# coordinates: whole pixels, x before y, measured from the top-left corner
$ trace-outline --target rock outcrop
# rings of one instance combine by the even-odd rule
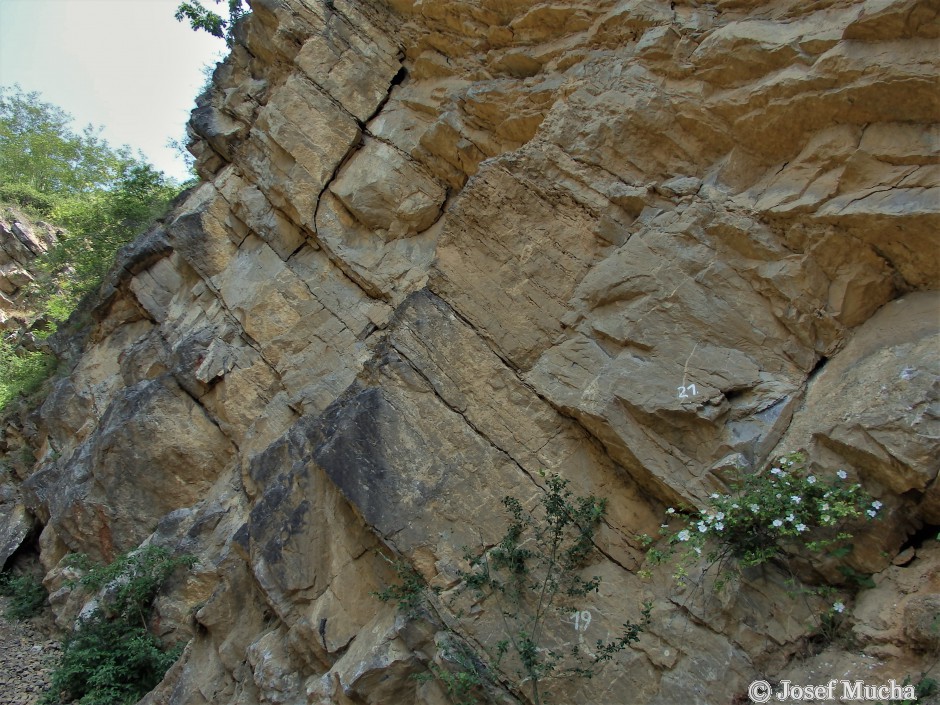
[[[586,633],[561,620],[548,628],[558,643],[609,638],[651,598],[652,622],[639,641],[591,679],[553,683],[557,703],[737,703],[758,676],[897,678],[920,671],[936,641],[928,617],[936,612],[940,450],[940,275],[936,241],[940,220],[940,3],[930,0],[712,2],[649,0],[256,0],[190,123],[201,182],[166,221],[123,252],[104,287],[80,350],[24,433],[36,460],[20,470],[29,511],[43,524],[40,546],[49,587],[62,587],[62,557],[77,550],[105,560],[146,540],[195,553],[200,564],[161,606],[161,629],[193,640],[148,703],[422,703],[448,702],[440,685],[411,678],[440,657],[439,642],[451,631],[471,644],[494,644],[492,609],[461,615],[443,599],[433,619],[411,621],[371,595],[395,579],[390,556],[404,560],[443,592],[454,586],[464,547],[496,542],[506,526],[500,500],[509,493],[532,505],[545,489],[541,469],[568,477],[575,492],[609,498],[592,573],[603,577]],[[756,470],[781,452],[804,447],[820,473],[843,467],[885,506],[885,518],[868,526],[849,562],[878,586],[860,594],[851,621],[858,651],[831,646],[810,664],[802,659],[819,605],[793,597],[782,573],[749,574],[721,597],[695,599],[661,578],[641,578],[645,552],[636,535],[655,534],[667,505],[700,505],[737,466]],[[506,702],[527,700],[507,680]]]
[[[25,299],[29,285],[35,281],[37,259],[51,250],[61,233],[51,226],[41,221],[34,223],[19,210],[8,206],[0,210],[0,332],[21,327],[25,324],[24,314],[30,308]]]

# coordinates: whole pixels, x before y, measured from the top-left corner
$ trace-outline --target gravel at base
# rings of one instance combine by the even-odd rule
[[[45,631],[32,622],[21,622],[8,620],[3,614],[6,607],[7,598],[0,598],[0,705],[31,705],[37,703],[48,685],[53,663],[60,652],[59,643]]]

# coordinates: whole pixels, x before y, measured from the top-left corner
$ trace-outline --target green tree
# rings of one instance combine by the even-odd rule
[[[62,200],[50,214],[53,221],[65,227],[66,231],[46,261],[48,268],[58,273],[56,277],[59,288],[67,291],[75,297],[80,297],[96,286],[112,263],[115,251],[129,242],[163,212],[178,192],[178,187],[145,162],[131,162],[124,165],[120,176],[112,188]]]
[[[19,86],[0,87],[0,182],[6,186],[19,185],[50,198],[79,196],[109,186],[120,177],[124,168],[134,161],[127,150],[113,150],[100,136],[100,130],[88,125],[79,135],[70,128],[71,116],[60,108],[41,100],[39,93],[23,91]]]
[[[228,14],[228,19],[204,6],[200,0],[180,2],[174,17],[179,21],[188,20],[192,29],[205,31],[213,36],[225,39],[228,44],[232,45],[232,31],[236,22],[250,11],[244,6],[244,0],[227,0]],[[214,0],[216,5],[220,4],[223,0]]]
[[[48,333],[69,316],[84,295],[96,288],[112,263],[117,250],[147,228],[179,192],[180,187],[146,162],[142,155],[133,156],[129,148],[113,149],[91,125],[77,135],[69,126],[71,118],[63,109],[43,101],[38,93],[28,93],[16,86],[0,89],[0,201],[16,204],[28,213],[45,218],[67,229],[51,252],[37,262],[40,274],[28,298],[36,331]],[[0,411],[16,396],[33,393],[55,367],[52,358],[40,350],[26,349],[19,344],[22,336],[8,335],[0,343]]]

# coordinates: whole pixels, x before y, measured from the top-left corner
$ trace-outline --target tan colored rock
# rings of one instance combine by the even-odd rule
[[[155,229],[125,252],[89,311],[87,335],[59,344],[74,353],[37,416],[18,418],[7,432],[35,450],[10,482],[44,527],[39,545],[59,618],[73,614],[62,557],[78,549],[103,559],[146,540],[194,553],[199,565],[157,604],[165,639],[181,634],[193,641],[149,702],[179,705],[288,703],[444,705],[449,699],[441,683],[415,681],[432,663],[449,668],[448,639],[493,649],[505,634],[498,608],[455,595],[465,548],[498,541],[507,520],[500,501],[509,494],[534,507],[545,489],[541,471],[564,474],[575,493],[609,499],[588,574],[603,576],[600,590],[570,608],[591,613],[590,627],[579,632],[567,612],[545,624],[545,639],[560,647],[612,638],[652,598],[654,620],[639,641],[587,681],[568,679],[546,685],[554,701],[605,705],[733,702],[757,676],[827,682],[836,672],[894,677],[924,665],[937,571],[923,528],[940,522],[936,459],[937,229],[938,62],[935,0],[667,2],[663,0],[455,0],[256,0],[190,123],[202,183]],[[778,452],[803,447],[819,473],[843,467],[884,505],[880,520],[860,528],[850,565],[877,585],[846,600],[846,623],[866,651],[862,657],[834,643],[813,658],[799,659],[828,605],[797,598],[778,569],[746,570],[722,592],[677,589],[666,571],[643,579],[640,534],[655,534],[666,505],[700,505],[738,467],[757,470]],[[370,594],[395,581],[394,560],[404,560],[442,593],[413,621]],[[494,703],[526,702],[525,689],[508,670],[486,694]],[[844,581],[831,562],[817,560],[815,578]]]
[[[909,520],[936,523],[935,477],[940,470],[938,441],[940,426],[933,411],[935,390],[940,373],[934,352],[940,340],[936,316],[940,303],[934,293],[909,294],[888,304],[859,328],[844,349],[822,369],[809,388],[803,409],[795,415],[787,440],[788,444],[819,448],[840,464],[848,463],[856,467],[863,479],[872,484],[876,496],[904,496]]]
[[[331,185],[330,189],[354,217],[369,229],[377,231],[388,240],[424,231],[439,218],[446,191],[436,182],[426,176],[398,150],[382,142],[370,141],[354,157]]]

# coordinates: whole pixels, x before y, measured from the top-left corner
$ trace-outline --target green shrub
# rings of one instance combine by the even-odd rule
[[[465,554],[471,569],[461,573],[464,588],[473,591],[480,602],[493,601],[500,613],[504,627],[504,636],[492,656],[497,667],[507,667],[529,688],[531,701],[536,705],[543,703],[541,688],[543,680],[561,677],[591,677],[596,667],[638,639],[652,606],[646,605],[643,623],[624,623],[622,635],[612,642],[597,641],[590,657],[578,643],[562,648],[550,648],[546,628],[551,620],[566,619],[575,599],[579,600],[598,590],[601,580],[598,575],[586,580],[580,574],[589,557],[595,552],[594,539],[596,531],[606,512],[606,501],[593,496],[575,497],[568,487],[569,481],[557,475],[549,476],[542,474],[548,488],[541,500],[541,512],[537,515],[526,510],[519,499],[508,496],[502,502],[510,517],[509,528],[495,547]]]
[[[429,589],[420,574],[406,562],[402,560],[391,561],[397,577],[400,582],[386,587],[380,591],[371,593],[382,602],[396,602],[399,610],[412,619],[416,618],[420,609],[424,603],[425,591]]]
[[[41,217],[47,217],[52,211],[56,203],[56,199],[40,191],[30,184],[22,183],[0,183],[0,202],[12,203],[22,208],[30,215]]]
[[[478,604],[492,602],[503,624],[503,637],[491,651],[476,651],[463,642],[444,647],[441,654],[448,667],[431,664],[427,675],[419,676],[419,680],[437,679],[455,705],[476,704],[496,679],[494,671],[517,678],[517,687],[529,689],[533,705],[543,704],[542,683],[550,678],[590,678],[599,666],[636,641],[648,622],[652,604],[644,605],[641,622],[623,624],[620,636],[610,641],[597,640],[588,650],[581,643],[554,647],[550,627],[562,621],[570,623],[574,599],[580,601],[598,590],[601,580],[598,575],[586,580],[580,573],[596,549],[593,538],[606,512],[606,501],[591,495],[577,498],[568,488],[569,480],[542,472],[547,488],[537,513],[527,511],[520,500],[509,495],[501,501],[510,517],[508,529],[495,547],[465,552],[469,570],[459,571],[460,583],[453,595],[471,591]],[[420,575],[405,563],[395,563],[399,583],[374,594],[385,602],[396,601],[400,610],[412,618],[418,615],[422,606],[430,605],[430,592]],[[586,613],[581,607],[575,620]]]
[[[480,702],[482,691],[488,680],[486,668],[468,645],[453,640],[441,649],[442,660],[446,665],[439,665],[435,662],[430,663],[426,672],[415,674],[414,679],[419,682],[437,681],[442,687],[453,705],[475,705]]]
[[[142,626],[119,619],[110,621],[94,615],[64,641],[62,658],[53,672],[51,689],[42,702],[50,704],[76,701],[82,705],[129,705],[136,702],[159,683],[165,673],[178,657],[182,649],[178,648],[164,651],[158,639]]]
[[[40,351],[29,351],[22,348],[17,348],[7,339],[0,337],[0,412],[17,396],[30,396],[39,389],[44,381],[55,371],[56,361],[54,357]]]
[[[818,477],[807,471],[805,457],[802,453],[791,453],[761,473],[740,475],[730,483],[731,493],[712,494],[704,510],[669,509],[660,533],[666,540],[666,548],[657,548],[649,536],[640,537],[649,545],[648,558],[653,565],[674,559],[678,565],[674,577],[681,583],[686,579],[688,566],[706,560],[708,567],[718,566],[719,574],[725,567],[752,566],[793,555],[815,554],[841,558],[850,552],[852,534],[845,528],[853,521],[874,519],[882,505],[866,494],[858,483],[848,483],[846,473],[840,470],[831,478]],[[852,577],[861,584],[865,577],[856,573]],[[722,587],[724,579],[720,574],[715,587]]]
[[[115,181],[109,188],[60,199],[49,218],[65,229],[56,245],[42,261],[47,281],[42,294],[47,303],[43,309],[47,317],[56,321],[64,321],[85,295],[97,288],[114,261],[116,252],[139,235],[165,212],[180,189],[147,163],[127,163],[121,167]]]
[[[178,567],[192,567],[194,560],[191,556],[173,556],[165,549],[151,545],[123,555],[107,566],[93,566],[84,555],[71,558],[71,565],[88,571],[73,584],[75,588],[99,594],[99,604],[88,614],[81,617],[74,631],[64,641],[61,659],[53,671],[50,688],[41,702],[46,705],[77,701],[80,705],[128,705],[136,702],[156,685],[179,656],[182,645],[166,651],[148,628],[153,601],[163,584]]]
[[[15,575],[5,572],[0,575],[0,595],[11,598],[5,611],[5,616],[11,619],[24,620],[39,614],[45,605],[47,598],[47,593],[41,582],[31,575]]]

